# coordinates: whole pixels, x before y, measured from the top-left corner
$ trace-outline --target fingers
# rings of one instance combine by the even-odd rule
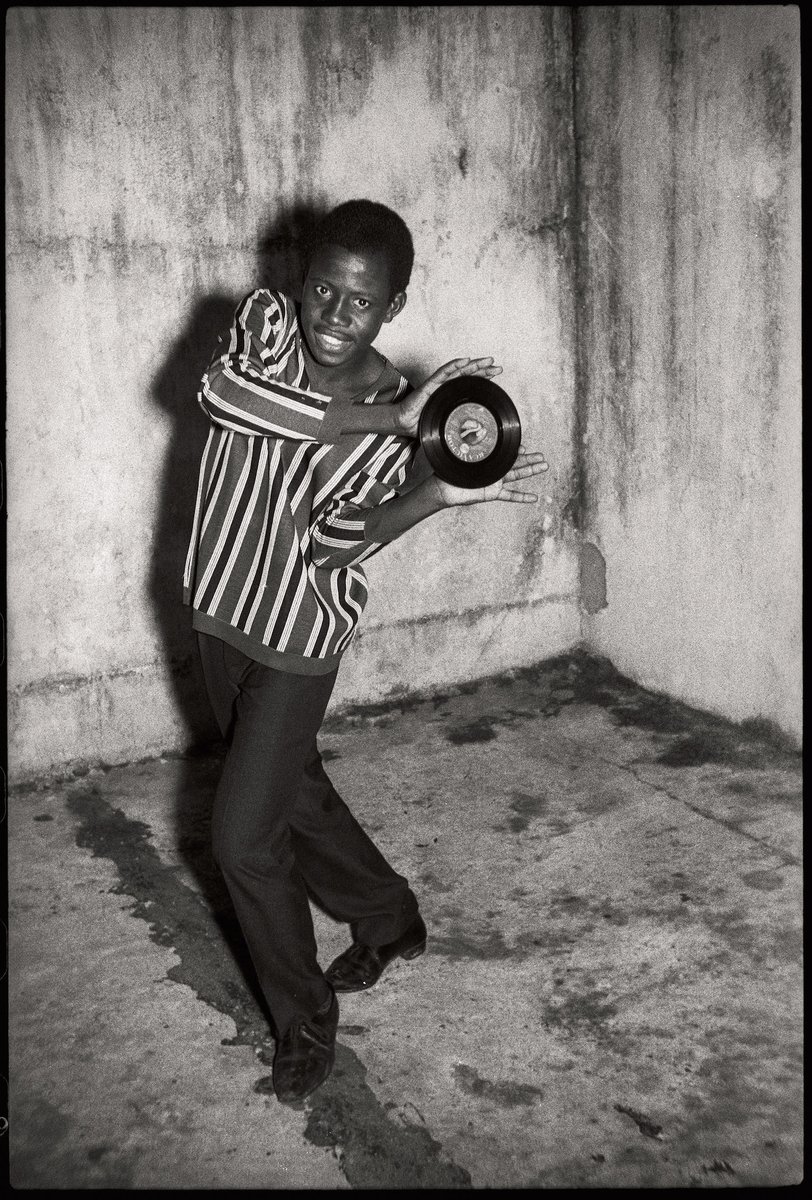
[[[497,499],[501,501],[524,503],[536,503],[538,499],[538,495],[534,493],[530,493],[503,487],[503,488]]]
[[[524,480],[543,473],[549,470],[549,465],[542,453],[520,450],[514,467],[501,479],[501,489],[498,500],[516,503],[536,503],[539,498],[538,494],[519,490],[511,485],[519,481]]]
[[[440,368],[431,378],[439,383],[464,375],[481,375],[489,378],[502,372],[502,367],[495,364],[492,355],[478,358],[458,358],[450,361]]]
[[[549,470],[549,465],[542,455],[528,455],[516,466],[503,477],[506,482],[512,482],[519,479],[527,478],[541,474]]]
[[[520,447],[516,461],[519,463],[525,463],[542,464],[546,468],[549,466],[543,453],[539,452],[526,451]]]

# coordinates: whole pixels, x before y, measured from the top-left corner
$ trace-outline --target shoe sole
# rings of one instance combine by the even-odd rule
[[[426,941],[424,941],[416,946],[402,952],[399,957],[405,960],[411,960],[416,958],[423,954],[426,948]]]

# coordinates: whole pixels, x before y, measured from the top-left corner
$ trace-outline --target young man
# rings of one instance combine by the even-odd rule
[[[547,468],[542,455],[524,454],[502,481],[478,492],[450,487],[428,471],[406,478],[416,452],[419,415],[438,385],[460,375],[494,376],[502,370],[489,358],[455,358],[415,390],[372,345],[381,327],[403,310],[413,259],[412,237],[402,220],[387,207],[367,201],[349,201],[326,216],[313,239],[300,308],[283,294],[257,289],[238,306],[232,327],[204,376],[198,399],[213,424],[201,463],[195,517],[184,579],[184,598],[192,607],[209,698],[229,747],[213,808],[213,844],[275,1026],[274,1086],[281,1102],[303,1099],[326,1079],[333,1065],[338,1008],[335,992],[371,987],[393,957],[414,958],[425,949],[426,929],[407,881],[393,870],[338,796],[322,766],[316,741],[343,652],[350,643],[367,597],[362,561],[426,517],[449,506],[495,500],[534,502],[515,482]],[[333,916],[351,925],[355,941],[324,973],[319,966],[308,896],[310,891]]]

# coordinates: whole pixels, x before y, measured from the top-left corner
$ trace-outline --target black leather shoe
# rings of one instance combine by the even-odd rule
[[[404,933],[392,942],[378,947],[372,947],[355,942],[333,962],[325,973],[326,979],[337,992],[360,991],[371,987],[377,982],[386,966],[395,958],[412,959],[422,954],[426,947],[427,929],[419,913]]]
[[[312,1018],[295,1023],[279,1039],[273,1065],[273,1083],[278,1100],[283,1103],[291,1103],[305,1098],[327,1079],[332,1069],[335,1056],[335,1040],[339,1014],[338,1002],[334,993],[329,1007],[325,1014],[316,1013]]]

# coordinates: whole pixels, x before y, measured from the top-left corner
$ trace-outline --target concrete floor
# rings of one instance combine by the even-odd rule
[[[424,958],[392,966],[374,990],[342,998],[336,1070],[326,1085],[297,1108],[278,1104],[269,1083],[272,1042],[254,994],[226,895],[208,854],[208,816],[221,759],[217,753],[102,769],[20,789],[10,797],[10,980],[11,1180],[17,1188],[384,1188],[780,1186],[802,1180],[800,759],[761,727],[732,725],[638,689],[600,661],[576,653],[539,667],[428,698],[363,709],[329,720],[321,744],[337,787],[419,895],[431,938]],[[347,944],[347,930],[315,912],[324,965]]]

